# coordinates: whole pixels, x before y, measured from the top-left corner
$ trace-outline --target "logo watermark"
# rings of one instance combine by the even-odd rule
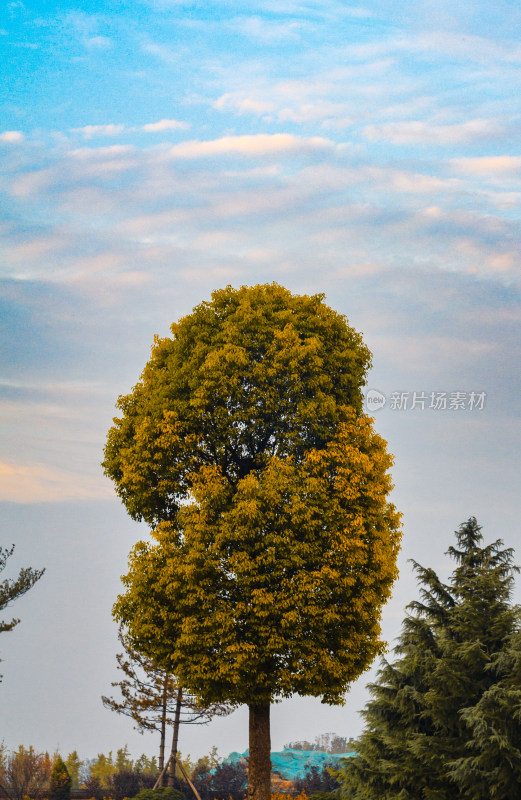
[[[393,391],[387,396],[377,389],[369,389],[365,396],[365,407],[368,412],[372,413],[386,407],[390,410],[404,411],[408,410],[459,411],[475,412],[484,410],[486,402],[487,393],[483,391]]]
[[[366,409],[370,411],[376,411],[380,409],[385,406],[387,399],[385,395],[379,391],[374,389],[370,389],[367,393],[365,399]]]

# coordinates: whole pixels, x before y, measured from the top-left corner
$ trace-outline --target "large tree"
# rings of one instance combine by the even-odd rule
[[[150,359],[133,391],[117,401],[122,414],[108,433],[104,464],[131,516],[154,525],[155,544],[138,543],[131,556],[125,591],[115,606],[116,617],[126,624],[133,645],[172,673],[204,703],[226,702],[249,705],[249,796],[263,800],[270,794],[270,704],[293,693],[318,696],[327,703],[342,703],[346,689],[381,651],[379,617],[395,576],[400,516],[386,498],[392,486],[388,472],[392,459],[362,408],[362,389],[371,354],[345,318],[325,305],[323,295],[298,296],[275,284],[221,290],[172,327],[172,337],[155,341]]]
[[[384,663],[377,680],[371,687],[372,698],[365,710],[366,729],[356,746],[359,755],[345,763],[344,796],[350,800],[455,800],[464,797],[468,800],[511,800],[518,795],[521,778],[520,722],[521,710],[521,686],[519,638],[520,611],[510,603],[515,567],[512,549],[503,547],[501,540],[485,545],[476,518],[471,518],[456,531],[457,544],[447,551],[457,564],[447,584],[443,583],[434,571],[414,563],[421,587],[421,600],[411,603],[395,652],[398,656],[393,663]]]

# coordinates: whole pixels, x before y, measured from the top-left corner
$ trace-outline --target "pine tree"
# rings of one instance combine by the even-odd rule
[[[22,568],[18,576],[15,580],[11,579],[6,579],[0,582],[0,611],[2,611],[14,600],[26,593],[42,576],[46,569],[36,570],[29,568]],[[12,554],[14,550],[14,544],[8,549],[0,547],[0,573],[4,570],[8,559]],[[10,631],[21,621],[17,617],[9,621],[0,620],[0,633]]]
[[[519,779],[521,758],[516,742],[520,726],[520,665],[519,640],[520,612],[510,603],[515,571],[512,549],[504,548],[501,540],[483,546],[480,528],[473,517],[456,532],[457,545],[450,547],[448,553],[457,563],[448,584],[444,584],[433,571],[413,562],[421,588],[419,601],[411,602],[395,652],[398,657],[394,663],[384,663],[377,680],[370,688],[372,697],[364,712],[366,728],[357,746],[359,757],[348,762],[344,771],[344,794],[350,800],[410,800],[453,800],[463,797],[474,800],[510,800],[518,794],[511,789]],[[501,724],[497,726],[495,738],[489,738],[500,699],[503,705]]]
[[[470,729],[471,737],[468,744],[470,753],[454,762],[451,772],[468,800],[487,797],[491,800],[504,800],[517,797],[521,786],[521,634],[516,634],[506,648],[495,657],[491,670],[498,680],[485,691],[477,704],[462,711],[462,716]]]
[[[174,677],[166,671],[155,666],[152,660],[135,650],[127,640],[122,625],[117,636],[125,652],[116,655],[118,667],[124,676],[121,681],[113,682],[111,686],[119,688],[121,695],[121,701],[103,696],[102,700],[105,707],[132,718],[140,732],[156,730],[160,733],[160,742],[158,767],[163,782],[163,769],[165,762],[165,745],[167,724],[173,728],[171,755],[174,762],[177,755],[180,724],[206,724],[216,715],[222,716],[230,713],[232,707],[221,704],[212,704],[205,706],[200,705],[194,696],[180,687]],[[168,777],[169,786],[173,786],[176,764],[171,762]],[[120,768],[116,761],[116,769]]]
[[[58,756],[55,762],[51,773],[50,782],[50,786],[48,794],[48,800],[70,800],[71,792],[71,778],[67,769],[66,765],[60,756]]]

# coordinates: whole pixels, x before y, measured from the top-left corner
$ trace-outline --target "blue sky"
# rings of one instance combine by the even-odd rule
[[[109,615],[130,546],[147,531],[127,519],[99,465],[116,398],[136,383],[155,334],[167,335],[169,325],[220,286],[277,281],[296,292],[320,292],[361,331],[375,358],[367,386],[386,394],[387,404],[374,416],[395,457],[395,501],[405,515],[400,581],[384,616],[384,634],[391,642],[415,587],[407,561],[410,556],[445,570],[443,555],[454,529],[473,513],[489,535],[518,545],[521,323],[519,205],[521,196],[520,39],[521,9],[514,2],[376,2],[351,6],[326,0],[188,3],[167,0],[100,2],[6,2],[0,13],[0,334],[2,338],[0,385],[0,500],[5,520],[2,545],[18,544],[10,573],[23,564],[48,567],[45,577],[13,610],[23,622],[2,640],[1,731],[7,744],[79,750],[85,757],[129,743],[134,752],[156,748],[100,706],[115,675],[116,630]],[[366,699],[363,677],[341,711],[300,699],[279,705],[274,716],[274,745],[328,731],[355,736],[361,726],[356,713]],[[199,755],[216,743],[223,753],[246,747],[245,719],[239,714],[186,735],[182,749]],[[392,393],[456,393],[487,392],[483,410],[393,409]]]

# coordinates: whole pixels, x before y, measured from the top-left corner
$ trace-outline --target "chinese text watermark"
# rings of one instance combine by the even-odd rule
[[[459,411],[473,412],[482,411],[485,407],[487,392],[481,391],[394,391],[388,396],[375,389],[371,389],[366,393],[365,400],[366,411],[373,412],[385,407],[391,410],[404,411],[408,410]]]

